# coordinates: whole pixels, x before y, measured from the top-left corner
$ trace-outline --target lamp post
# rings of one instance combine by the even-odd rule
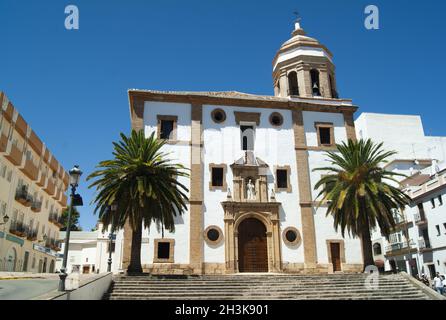
[[[60,272],[59,291],[65,291],[65,280],[67,276],[66,270],[68,254],[69,243],[71,224],[71,217],[74,206],[82,206],[82,199],[79,194],[76,194],[76,189],[79,183],[80,177],[82,175],[82,171],[80,170],[78,165],[75,165],[69,172],[70,180],[69,180],[71,188],[71,195],[70,193],[71,202],[68,214],[66,225],[66,233],[64,249],[63,260],[62,266]]]
[[[109,234],[109,254],[108,263],[107,272],[111,272],[112,258],[112,248],[114,236],[113,232],[113,217],[111,227]],[[114,203],[111,207],[112,215],[117,209],[117,205],[115,204]]]
[[[9,219],[9,218],[6,214],[3,218],[3,222],[0,223],[0,225],[4,225],[8,223]]]

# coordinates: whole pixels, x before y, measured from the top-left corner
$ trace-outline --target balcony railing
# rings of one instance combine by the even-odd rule
[[[24,205],[24,206],[28,206],[28,207],[32,205],[33,200],[32,196],[28,193],[26,186],[22,186],[18,188],[17,187],[15,198],[15,200]]]
[[[54,213],[50,213],[49,216],[48,220],[59,227],[60,228],[62,228],[64,226],[64,222],[62,216],[57,214],[57,213],[52,212]]]
[[[424,210],[423,212],[415,213],[414,216],[415,223],[418,225],[422,224],[427,223],[427,221],[424,214]]]
[[[418,243],[420,250],[430,250],[432,248],[430,243],[429,239],[426,239],[422,238],[420,239],[419,239]]]
[[[46,241],[45,246],[48,248],[50,248],[56,251],[60,251],[61,250],[59,246],[59,242],[54,238],[48,238]]]
[[[386,247],[386,253],[389,254],[398,254],[400,250],[405,252],[409,250],[413,250],[415,249],[414,247],[415,243],[413,241],[410,243],[409,244],[405,241],[406,242],[392,243]]]
[[[20,222],[15,221],[11,223],[9,231],[10,233],[20,237],[26,237],[27,233],[28,227],[21,222]]]
[[[38,230],[36,229],[27,228],[26,234],[26,238],[31,241],[33,241],[37,240]]]
[[[37,201],[34,201],[31,206],[31,210],[35,212],[40,212],[41,210],[42,203]]]

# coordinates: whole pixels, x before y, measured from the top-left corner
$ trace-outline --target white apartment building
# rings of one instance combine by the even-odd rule
[[[395,270],[401,270],[406,271],[413,275],[425,273],[432,278],[436,272],[446,274],[446,209],[444,205],[446,189],[446,138],[425,136],[422,122],[420,116],[362,113],[355,122],[358,137],[371,139],[376,142],[384,142],[384,149],[397,151],[396,155],[384,166],[388,170],[404,174],[408,177],[400,177],[400,186],[412,199],[411,205],[407,207],[403,213],[397,212],[395,214],[398,223],[395,231],[388,241],[382,236],[379,230],[375,230],[372,237],[375,259],[378,264],[384,263],[383,267],[386,271]]]
[[[70,231],[70,237],[67,264],[67,273],[78,272],[83,274],[94,273],[102,273],[107,272],[109,255],[110,248],[112,252],[112,270],[115,274],[120,272],[120,261],[119,257],[120,253],[115,247],[116,239],[114,236],[110,247],[110,240],[108,231],[103,232],[102,224],[98,223],[98,231],[85,232],[87,231]],[[65,241],[66,232],[60,232],[59,239],[61,245],[61,249],[56,262],[56,272],[61,270],[63,259],[63,254],[65,246],[64,239]]]
[[[56,255],[59,249],[56,241],[61,225],[61,218],[62,210],[67,206],[67,198],[65,194],[68,184],[68,175],[53,155],[22,117],[3,92],[0,93],[0,224],[5,221],[5,217],[9,218],[6,224],[0,225],[0,271],[54,272]]]

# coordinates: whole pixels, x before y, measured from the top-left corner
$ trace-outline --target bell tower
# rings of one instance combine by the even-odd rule
[[[295,21],[295,27],[291,38],[282,45],[273,59],[273,73],[274,95],[278,97],[290,98],[297,97],[309,97],[331,99],[338,99],[338,94],[336,88],[335,67],[332,60],[333,56],[329,50],[317,40],[307,36],[301,25],[300,18]]]

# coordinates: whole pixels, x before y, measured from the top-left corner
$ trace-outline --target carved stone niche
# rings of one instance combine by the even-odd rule
[[[258,158],[254,157],[252,151],[246,151],[245,156],[230,166],[233,172],[233,202],[268,202],[268,188],[267,181],[268,165]],[[250,200],[248,199],[247,186],[250,179],[254,186],[255,194],[254,199]]]

